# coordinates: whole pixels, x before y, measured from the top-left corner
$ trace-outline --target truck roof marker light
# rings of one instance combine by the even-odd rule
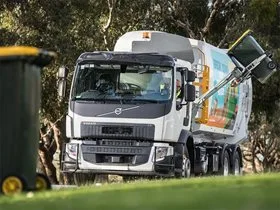
[[[149,32],[143,32],[142,34],[142,38],[145,39],[150,39],[151,37],[151,33]]]

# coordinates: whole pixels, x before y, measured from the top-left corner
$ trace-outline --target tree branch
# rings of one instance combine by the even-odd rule
[[[117,0],[107,0],[108,8],[109,8],[109,12],[107,22],[103,27],[103,35],[104,43],[106,47],[106,48],[109,52],[107,37],[108,33],[108,30],[111,24],[112,20],[112,14]]]
[[[237,22],[237,21],[238,20],[234,19],[233,23],[230,24],[230,23],[227,24],[225,30],[225,34],[222,39],[217,46],[218,47],[220,48],[223,47],[223,46],[227,40],[228,35],[231,33],[235,26]]]
[[[185,21],[185,23],[180,20],[175,20],[172,16],[171,20],[172,18],[173,20],[176,24],[178,26],[184,29],[185,29],[188,34],[190,38],[194,38],[196,37],[194,32],[192,31],[191,26],[188,20]]]
[[[191,24],[189,22],[188,17],[187,19],[186,13],[183,13],[181,3],[180,5],[180,1],[175,1],[173,5],[172,5],[170,1],[168,1],[169,5],[165,6],[165,10],[167,9],[171,9],[171,13],[169,14],[169,18],[172,20],[173,24],[183,29],[187,32],[187,36],[191,38],[196,38],[196,36],[194,32],[191,28]],[[176,17],[181,17],[181,20],[180,20]],[[185,15],[182,16],[182,14],[185,14]],[[164,7],[163,5],[162,7]],[[183,18],[183,22],[182,20]]]
[[[59,117],[61,118],[59,118],[53,123],[48,120],[47,120],[50,125],[51,123],[51,126],[50,126],[45,134],[41,134],[41,138],[43,138],[50,134],[50,132],[54,129],[54,125],[55,127],[59,121],[60,122],[63,118],[65,116],[66,112]]]
[[[245,156],[243,157],[245,161],[251,162],[253,158],[252,156]]]
[[[204,39],[205,38],[207,33],[209,33],[211,25],[212,25],[214,18],[223,6],[225,4],[225,0],[216,0],[213,4],[213,9],[210,14],[207,20],[206,19],[206,23],[205,25],[201,31],[201,39]]]

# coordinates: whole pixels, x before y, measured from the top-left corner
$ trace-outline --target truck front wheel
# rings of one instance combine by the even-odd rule
[[[175,177],[178,178],[189,178],[191,173],[191,163],[189,157],[188,151],[185,145],[183,148],[183,155],[182,153],[181,157],[177,157],[177,160],[175,160]]]
[[[191,169],[191,165],[190,161],[189,156],[188,157],[185,153],[183,156],[182,172],[182,177],[184,178],[188,178],[190,177]]]

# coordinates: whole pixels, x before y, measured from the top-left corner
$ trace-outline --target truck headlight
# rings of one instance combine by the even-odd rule
[[[75,159],[77,158],[78,144],[68,143],[70,144],[66,144],[66,152],[69,156],[70,158]]]
[[[155,157],[156,161],[158,161],[163,160],[166,156],[168,151],[168,147],[156,147],[156,152]]]

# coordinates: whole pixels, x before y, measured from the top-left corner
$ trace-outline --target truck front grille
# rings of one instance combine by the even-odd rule
[[[102,134],[113,134],[128,135],[132,135],[133,133],[133,127],[123,126],[103,126],[102,129]]]
[[[152,146],[152,142],[140,142],[133,140],[109,140],[105,139],[103,140],[97,140],[95,145],[82,144],[81,147],[82,154],[85,161],[90,162],[96,164],[112,163],[121,164],[130,164],[134,165],[146,163],[148,160],[151,150]]]
[[[108,124],[98,123],[86,122],[82,122],[81,125],[81,137],[84,138],[90,137],[97,138],[111,138],[132,139],[153,140],[154,138],[155,127],[151,124],[116,124],[112,123]]]

